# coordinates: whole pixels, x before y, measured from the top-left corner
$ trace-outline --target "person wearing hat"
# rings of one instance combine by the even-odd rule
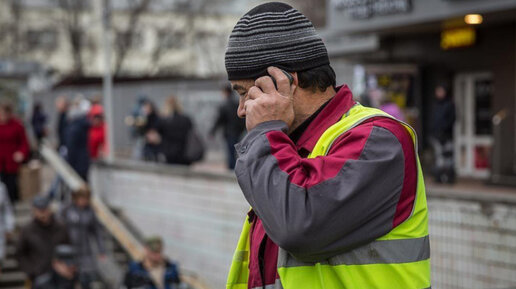
[[[246,199],[252,207],[244,223],[228,276],[227,289],[258,288],[310,289],[315,288],[392,288],[419,289],[431,287],[427,210],[424,183],[417,156],[416,136],[413,129],[379,110],[365,107],[354,101],[352,93],[346,85],[336,87],[336,75],[330,64],[326,47],[310,21],[301,13],[287,4],[272,2],[262,4],[247,12],[237,23],[230,35],[225,57],[226,69],[233,88],[241,96],[237,114],[246,120],[247,135],[236,147],[238,155],[235,172],[239,184]]]
[[[55,248],[51,271],[41,275],[36,278],[33,283],[33,289],[75,289],[77,284],[77,274],[76,255],[73,246],[69,245],[60,245]]]
[[[68,232],[64,225],[59,222],[55,217],[50,207],[50,200],[44,196],[38,196],[34,198],[32,205],[33,219],[29,224],[22,228],[16,247],[16,251],[17,257],[21,270],[26,273],[31,281],[42,274],[49,272],[52,267],[52,263],[53,253],[56,247],[61,244],[69,244],[69,238]]]
[[[99,258],[104,258],[105,254],[105,245],[102,236],[102,228],[98,220],[95,212],[91,205],[91,194],[89,189],[82,189],[72,194],[72,203],[62,209],[59,215],[60,219],[66,226],[69,232],[71,243],[75,250],[78,263],[78,276],[82,289],[87,289],[91,288],[91,283],[98,279],[97,257],[91,241],[94,241],[99,252]]]
[[[90,157],[88,149],[88,133],[91,125],[87,115],[90,109],[90,105],[89,101],[79,94],[74,100],[67,114],[67,123],[65,133],[65,145],[67,149],[67,161],[83,180],[87,181],[90,162]]]
[[[127,289],[137,288],[152,289],[169,289],[176,288],[180,283],[179,270],[177,265],[166,258],[163,254],[163,242],[161,238],[156,236],[148,238],[145,242],[145,255],[143,260],[139,262],[134,262],[130,264],[124,280],[124,283]]]

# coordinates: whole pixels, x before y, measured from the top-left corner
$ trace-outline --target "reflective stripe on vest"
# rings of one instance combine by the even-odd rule
[[[418,170],[417,190],[413,208],[410,216],[387,234],[368,244],[318,263],[306,263],[298,261],[283,249],[279,248],[278,263],[278,270],[281,284],[271,285],[276,289],[282,288],[289,289],[394,289],[402,288],[407,289],[417,289],[430,288],[430,250],[428,234],[428,222],[426,198],[422,172],[417,154],[417,140],[415,131],[407,124],[397,120],[407,129],[414,143]],[[389,115],[379,110],[365,107],[357,104],[344,115],[341,120],[326,130],[319,139],[308,159],[326,155],[334,141],[345,132],[374,117],[386,117],[394,119]],[[242,289],[247,288],[249,248],[249,234],[250,224],[246,218],[228,278],[227,289]]]

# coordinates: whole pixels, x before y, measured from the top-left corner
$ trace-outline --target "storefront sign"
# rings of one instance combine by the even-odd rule
[[[411,11],[412,6],[410,0],[332,0],[332,6],[337,10],[343,10],[347,12],[353,19],[365,19],[377,16],[396,14],[407,13]]]
[[[469,27],[463,27],[465,28],[460,28],[445,30],[441,33],[441,45],[440,45],[443,50],[448,50],[450,49],[466,47],[474,45],[476,41],[476,32],[473,28]]]

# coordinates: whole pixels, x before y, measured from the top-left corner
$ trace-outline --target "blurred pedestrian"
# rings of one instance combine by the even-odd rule
[[[223,133],[226,143],[227,165],[229,169],[233,170],[235,166],[236,158],[235,146],[245,129],[245,119],[239,118],[236,113],[238,106],[238,102],[235,98],[231,87],[229,84],[224,87],[222,91],[225,101],[219,108],[218,115],[214,124],[210,131],[210,135],[214,136],[219,127],[223,129]]]
[[[65,145],[67,149],[67,160],[70,165],[84,180],[88,180],[88,172],[90,164],[90,158],[88,150],[88,138],[90,123],[87,117],[90,107],[89,102],[79,95],[74,101],[68,113],[67,123],[65,133]]]
[[[453,183],[455,180],[455,175],[453,155],[453,129],[456,118],[455,110],[455,106],[449,94],[449,90],[445,84],[436,85],[435,92],[435,101],[432,113],[431,126],[431,136],[430,141],[434,150],[434,167],[433,171],[435,181],[441,183]]]
[[[147,161],[158,161],[159,152],[160,152],[159,146],[159,142],[156,142],[155,138],[149,137],[150,135],[155,136],[160,119],[155,105],[152,101],[147,99],[142,106],[143,121],[140,125],[139,129],[141,134],[145,138],[143,149],[143,159]]]
[[[132,135],[136,138],[135,148],[133,152],[133,157],[137,159],[142,159],[148,161],[157,161],[159,153],[159,144],[153,139],[148,137],[148,135],[155,135],[158,123],[160,118],[159,117],[156,107],[152,101],[147,98],[142,96],[140,97],[136,106],[133,110],[131,115],[125,118],[126,125],[130,126]]]
[[[21,163],[28,157],[29,150],[29,146],[26,135],[25,129],[21,121],[20,121],[13,116],[12,106],[8,103],[2,103],[0,106],[0,181],[4,183],[7,189],[11,203],[14,204],[18,199],[18,174]]]
[[[104,120],[104,111],[101,105],[97,104],[92,106],[89,115],[90,122],[91,124],[89,132],[88,142],[88,146],[90,157],[93,160],[100,158],[106,155],[106,126]]]
[[[58,144],[58,148],[61,150],[65,146],[66,138],[65,136],[66,130],[67,121],[68,103],[66,96],[58,96],[55,101],[56,111],[57,109],[58,115],[57,128]]]
[[[68,122],[67,118],[68,108],[68,101],[66,96],[58,96],[55,101],[55,105],[58,115],[56,131],[57,131],[58,147],[57,147],[59,155],[65,159],[67,159],[67,155],[68,151],[66,147],[66,127]],[[48,197],[53,198],[60,193],[59,197],[64,198],[65,193],[68,189],[63,183],[61,176],[56,175],[52,182],[48,192]]]
[[[188,134],[192,132],[193,126],[191,119],[187,115],[183,113],[181,105],[175,96],[170,96],[166,102],[166,116],[158,123],[157,130],[157,135],[151,134],[147,134],[148,141],[159,143],[161,147],[161,150],[165,157],[167,163],[174,164],[188,165],[192,162],[186,157],[186,149]]]
[[[139,125],[144,123],[145,118],[143,115],[143,110],[142,108],[148,97],[144,95],[139,95],[137,102],[131,111],[130,115],[126,116],[124,120],[125,124],[130,127],[130,135],[133,140],[134,138],[134,145],[132,151],[132,158],[138,160],[143,159],[143,147],[145,143],[145,139],[141,132]]]
[[[75,250],[78,263],[78,276],[82,289],[87,289],[91,288],[91,283],[98,279],[97,268],[97,255],[91,241],[94,240],[99,251],[99,258],[104,258],[105,252],[104,243],[102,237],[102,229],[100,224],[97,219],[95,212],[91,206],[90,200],[91,196],[89,190],[85,189],[72,194],[73,202],[62,210],[60,214],[61,219],[66,226],[69,232],[71,242]]]
[[[0,273],[3,266],[3,262],[5,258],[6,252],[6,239],[12,235],[15,225],[15,218],[11,204],[8,197],[7,190],[4,184],[0,182]]]
[[[380,110],[381,110],[387,113],[397,119],[405,122],[405,118],[403,113],[400,107],[393,101],[392,102],[392,98],[387,95],[386,94],[383,90],[379,90],[380,96]]]
[[[37,147],[39,148],[43,138],[46,137],[47,133],[46,122],[47,124],[47,116],[44,111],[41,103],[40,102],[36,102],[33,107],[32,115],[31,119],[31,123],[34,135],[37,143]]]
[[[170,289],[177,288],[180,283],[179,270],[177,265],[166,258],[163,254],[163,240],[159,237],[152,237],[146,240],[145,256],[143,260],[139,262],[132,262],[129,267],[128,271],[125,276],[124,283],[127,289],[134,289],[138,288],[147,289]]]
[[[55,248],[54,255],[52,262],[52,270],[39,276],[34,280],[33,289],[77,289],[77,276],[76,255],[73,247],[69,245],[60,245]]]
[[[33,219],[31,223],[22,228],[17,244],[16,249],[17,258],[21,269],[28,277],[32,282],[39,276],[52,270],[52,265],[53,253],[56,247],[61,244],[69,244],[69,235],[64,225],[57,221],[50,207],[50,202],[48,198],[43,196],[38,196],[34,198],[32,205],[33,209]]]

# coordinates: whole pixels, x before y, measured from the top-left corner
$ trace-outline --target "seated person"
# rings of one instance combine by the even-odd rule
[[[77,269],[75,259],[76,258],[74,248],[70,245],[60,245],[55,248],[54,257],[52,263],[52,267],[51,271],[37,277],[34,281],[33,289],[75,289],[78,283],[77,274]]]
[[[125,277],[124,283],[127,289],[139,288],[150,289],[171,289],[175,288],[180,284],[179,271],[176,265],[167,259],[163,254],[163,240],[159,237],[151,237],[145,241],[145,255],[143,261],[131,263]]]

